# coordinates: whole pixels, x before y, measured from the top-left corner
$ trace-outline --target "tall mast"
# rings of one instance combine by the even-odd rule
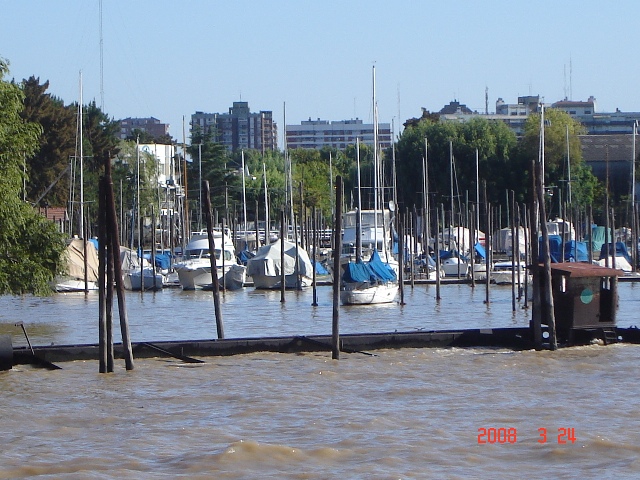
[[[360,165],[360,159],[359,140],[360,139],[356,138],[356,153],[357,175],[357,194],[358,208],[356,220],[356,260],[359,261],[362,259],[362,217],[361,213],[362,209],[361,196]]]
[[[84,181],[83,176],[83,97],[82,92],[83,88],[82,83],[82,73],[80,70],[79,83],[79,123],[79,155],[80,163],[79,167],[80,173],[80,201],[79,224],[79,237],[84,239],[84,189],[83,185]]]
[[[378,133],[377,116],[376,91],[375,64],[372,70],[372,83],[373,123],[374,151],[374,176],[373,174],[374,185],[374,248],[377,249],[377,225],[378,215],[377,217],[378,209]]]
[[[244,152],[242,149],[241,154],[242,178],[242,191],[243,207],[244,229],[245,247],[248,251],[248,244],[247,221],[247,208],[246,195],[245,172],[245,165]]]

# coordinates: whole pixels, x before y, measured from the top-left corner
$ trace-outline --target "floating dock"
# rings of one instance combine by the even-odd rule
[[[368,354],[372,351],[382,349],[405,348],[422,348],[483,347],[525,350],[534,348],[531,328],[510,328],[477,329],[356,334],[345,334],[340,336],[340,347],[342,352]],[[241,338],[217,340],[203,340],[140,342],[132,344],[135,358],[172,357],[187,361],[196,361],[193,357],[225,356],[263,352],[286,353],[331,352],[331,335],[313,335],[309,336],[292,336],[257,338]],[[12,365],[32,364],[49,368],[57,362],[99,360],[99,348],[97,344],[85,344],[83,345],[34,346],[33,351],[28,347],[16,347],[12,349]],[[616,328],[616,342],[640,343],[640,328]],[[581,339],[585,344],[597,339],[606,344],[612,342],[601,331],[592,330]],[[122,344],[114,344],[115,357],[121,358],[123,353]],[[8,354],[5,343],[5,361]]]

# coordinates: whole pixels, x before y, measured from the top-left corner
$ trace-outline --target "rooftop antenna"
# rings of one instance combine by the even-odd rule
[[[485,86],[485,114],[487,115],[489,114],[488,99],[488,86]]]
[[[570,55],[569,72],[569,100],[572,100],[573,98],[572,87],[572,60]]]

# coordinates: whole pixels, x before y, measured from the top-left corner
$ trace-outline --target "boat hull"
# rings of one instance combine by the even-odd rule
[[[153,271],[149,269],[144,269],[144,290],[161,290],[165,283],[165,278],[161,273],[157,272],[154,278]],[[125,274],[123,280],[124,288],[128,290],[137,291],[141,290],[141,274],[139,270],[135,271],[131,271]]]
[[[346,284],[340,292],[340,297],[342,305],[364,305],[390,303],[394,301],[398,290],[398,283],[384,283],[375,285],[361,284]]]
[[[55,292],[61,293],[76,292],[85,292],[85,284],[84,280],[81,280],[69,278],[57,278],[52,286]],[[98,290],[98,286],[96,282],[92,281],[87,282],[87,290],[92,291]]]
[[[277,289],[281,288],[281,276],[255,275],[251,277],[255,288],[258,289]],[[305,276],[300,277],[301,284],[299,286],[298,275],[285,275],[285,289],[294,289],[300,287],[307,287],[312,285],[312,279]]]
[[[176,265],[176,270],[182,290],[210,289],[212,285],[211,267],[200,262],[199,264],[190,264]],[[226,272],[223,280],[223,271],[222,267],[218,267],[218,279],[220,288],[225,288],[229,290],[239,289],[243,287],[246,280],[246,269],[243,265],[232,264],[225,267]]]

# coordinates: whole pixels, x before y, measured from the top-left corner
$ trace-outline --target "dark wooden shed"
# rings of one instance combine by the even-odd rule
[[[618,277],[624,275],[621,270],[584,263],[555,263],[551,265],[552,285],[556,330],[559,342],[571,344],[578,344],[587,342],[597,337],[608,343],[617,341],[616,328],[616,314],[618,303],[618,293],[617,289]]]

